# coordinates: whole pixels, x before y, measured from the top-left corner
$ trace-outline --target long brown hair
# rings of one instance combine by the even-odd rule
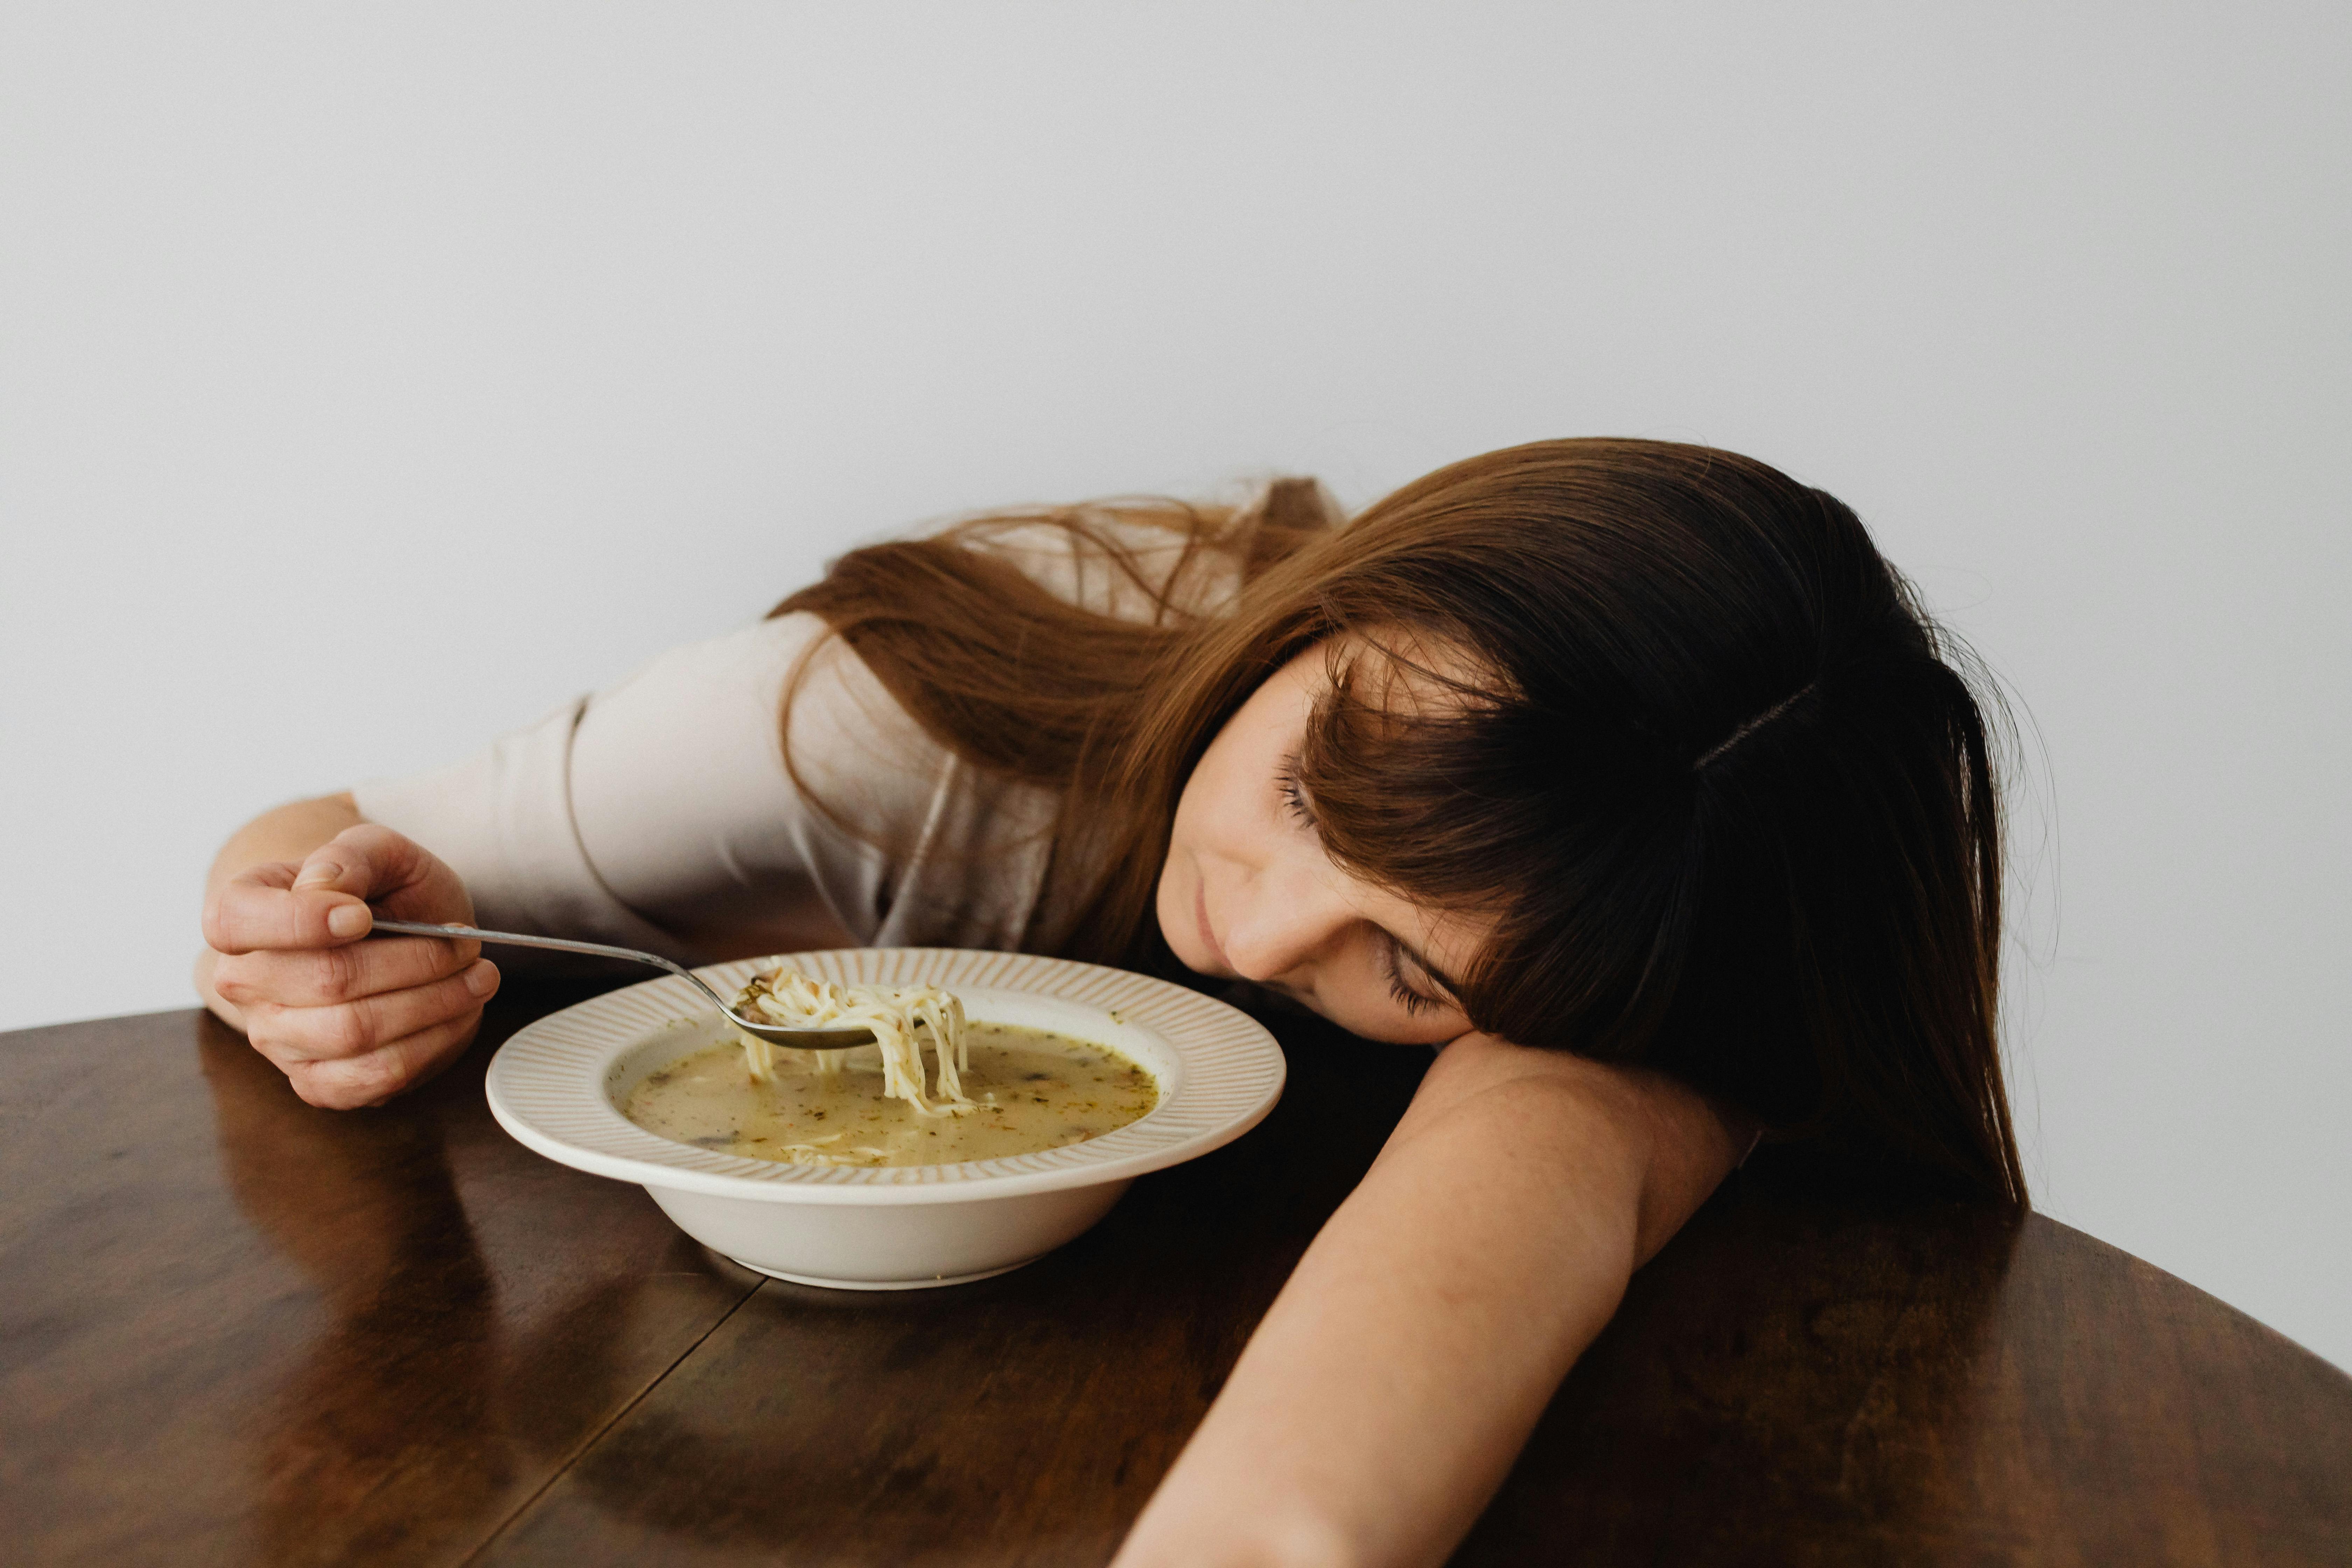
[[[1311,481],[1286,481],[1239,510],[1132,502],[981,518],[931,538],[861,549],[778,608],[822,615],[931,737],[973,765],[1062,792],[1051,873],[1058,922],[1024,937],[1033,948],[1151,969],[1171,966],[1152,910],[1177,797],[1210,739],[1258,684],[1300,651],[1345,635],[1452,696],[1406,716],[1349,660],[1309,721],[1299,768],[1330,853],[1350,871],[1429,906],[1491,914],[1495,934],[1460,986],[1475,1026],[1524,1044],[1658,1068],[1889,1181],[2022,1205],[2026,1194],[1996,1042],[2001,879],[2000,816],[1986,716],[1952,647],[1843,504],[1746,457],[1690,445],[1591,438],[1536,443],[1467,459],[1406,486],[1342,526]],[[1117,619],[1071,605],[985,547],[991,533],[1045,523],[1150,598],[1153,615]],[[1198,574],[1221,568],[1242,579],[1222,613],[1198,613]],[[1136,551],[1137,523],[1181,542],[1174,563]]]

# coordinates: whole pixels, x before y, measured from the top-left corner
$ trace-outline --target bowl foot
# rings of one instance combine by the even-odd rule
[[[740,1258],[732,1258],[734,1262],[761,1274],[794,1283],[833,1289],[875,1291],[919,1289],[962,1284],[996,1277],[1037,1260],[1030,1258],[1003,1267],[946,1277],[932,1277],[898,1280],[869,1280],[834,1279],[791,1273],[764,1267]]]

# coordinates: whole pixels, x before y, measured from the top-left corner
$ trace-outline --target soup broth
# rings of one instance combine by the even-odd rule
[[[973,1021],[965,1029],[971,1055],[961,1083],[975,1107],[951,1113],[926,1114],[903,1099],[885,1099],[879,1054],[871,1047],[850,1052],[841,1070],[827,1074],[811,1056],[782,1051],[769,1079],[752,1079],[740,1047],[731,1043],[698,1051],[646,1077],[631,1094],[623,1110],[630,1121],[662,1137],[735,1155],[783,1163],[882,1166],[951,1163],[1028,1152],[1084,1142],[1137,1120],[1155,1108],[1159,1086],[1149,1072],[1109,1047],[1044,1030]]]

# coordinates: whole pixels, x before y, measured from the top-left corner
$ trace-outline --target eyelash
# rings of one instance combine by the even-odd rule
[[[1295,755],[1285,760],[1277,774],[1278,788],[1288,809],[1304,826],[1311,827],[1316,825],[1316,816],[1307,803],[1303,788],[1297,773],[1298,760]]]
[[[1441,1004],[1412,988],[1405,980],[1402,972],[1400,948],[1392,937],[1381,943],[1382,963],[1388,980],[1391,994],[1409,1015],[1416,1015],[1438,1007]]]

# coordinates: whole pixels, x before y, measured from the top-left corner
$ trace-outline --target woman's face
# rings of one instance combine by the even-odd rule
[[[1307,717],[1329,682],[1328,645],[1316,645],[1268,679],[1222,728],[1183,787],[1158,890],[1157,913],[1163,934],[1181,963],[1202,974],[1245,978],[1287,994],[1360,1037],[1400,1043],[1440,1043],[1471,1029],[1446,976],[1463,974],[1487,935],[1484,923],[1428,910],[1349,875],[1327,853],[1295,770]]]

